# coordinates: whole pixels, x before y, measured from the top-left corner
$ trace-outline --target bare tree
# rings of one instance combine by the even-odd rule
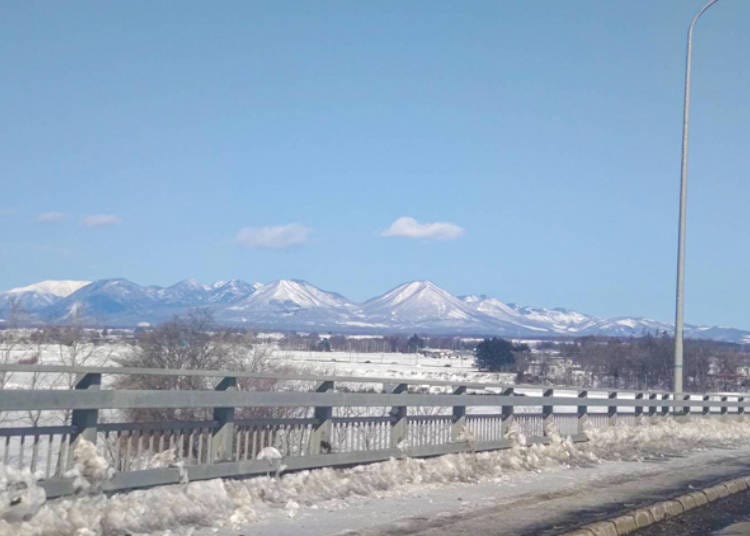
[[[267,347],[255,344],[251,334],[217,330],[210,313],[199,309],[184,317],[177,317],[150,330],[141,332],[137,338],[135,350],[129,355],[115,360],[122,366],[140,368],[161,368],[195,370],[227,370],[249,372],[257,372],[270,369],[268,359],[270,352]],[[172,376],[129,375],[118,377],[113,385],[120,389],[157,389],[190,390],[213,389],[216,379],[199,376]],[[210,418],[210,411],[202,409],[176,409],[142,410],[129,410],[129,417],[135,420],[187,419],[198,420]],[[270,390],[276,382],[272,379],[241,378],[237,387],[242,390]],[[237,413],[240,419],[258,414],[269,415],[259,408],[250,408]]]

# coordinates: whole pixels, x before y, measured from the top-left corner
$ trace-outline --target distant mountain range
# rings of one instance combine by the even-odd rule
[[[438,334],[493,335],[520,337],[582,336],[587,335],[634,336],[672,330],[671,325],[647,319],[628,317],[605,319],[560,308],[523,307],[486,296],[455,296],[429,281],[411,281],[362,303],[353,302],[339,294],[323,290],[307,282],[298,280],[279,280],[264,284],[232,280],[205,285],[193,280],[185,280],[168,287],[142,286],[125,279],[107,279],[95,281],[45,281],[0,293],[0,322],[16,321],[27,325],[64,323],[76,320],[91,326],[129,327],[157,323],[196,308],[209,308],[220,323],[264,329],[351,333],[373,333],[414,332]],[[750,332],[731,328],[699,326],[686,326],[686,337],[750,343]]]

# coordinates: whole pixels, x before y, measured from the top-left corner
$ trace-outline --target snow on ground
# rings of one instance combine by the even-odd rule
[[[460,382],[513,383],[516,374],[481,372],[477,369],[471,356],[465,355],[461,357],[429,357],[415,353],[345,352],[323,352],[276,350],[272,353],[274,362],[312,373],[333,375],[404,379],[444,380]]]
[[[24,502],[13,505],[7,499],[10,479],[0,479],[5,488],[0,491],[0,535],[72,535],[79,536],[99,534],[190,534],[198,527],[246,527],[283,512],[285,516],[295,517],[302,511],[343,509],[357,497],[383,497],[464,483],[503,484],[508,478],[521,479],[547,471],[588,467],[610,461],[638,462],[647,457],[676,455],[712,447],[737,448],[745,444],[750,433],[750,419],[692,417],[687,423],[665,418],[639,427],[617,426],[601,431],[591,431],[589,443],[576,444],[556,436],[550,445],[524,446],[525,440],[521,435],[513,448],[501,451],[450,455],[428,459],[398,459],[346,469],[321,469],[287,474],[279,478],[263,477],[241,480],[211,480],[130,492],[107,497],[99,493],[81,495],[47,502],[28,520],[19,522],[17,510]],[[96,465],[98,475],[106,474],[99,459],[92,462],[81,459],[76,462],[82,467]],[[26,483],[33,489],[37,489],[26,475]]]

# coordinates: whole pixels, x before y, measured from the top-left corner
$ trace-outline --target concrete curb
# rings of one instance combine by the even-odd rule
[[[566,533],[562,536],[622,536],[669,518],[678,516],[683,513],[731,495],[750,489],[750,476],[730,480],[701,490],[682,495],[671,500],[659,502],[647,507],[642,507],[610,519],[585,525],[573,531]]]

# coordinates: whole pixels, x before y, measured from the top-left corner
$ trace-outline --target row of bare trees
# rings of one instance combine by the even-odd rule
[[[111,350],[94,341],[100,336],[77,325],[61,327],[45,327],[32,330],[18,330],[8,329],[0,331],[0,364],[32,364],[51,363],[75,367],[84,366],[91,363],[93,357],[98,352],[104,361]],[[77,378],[74,374],[43,375],[39,373],[19,373],[0,371],[0,389],[8,388],[19,384],[27,388],[72,388]],[[41,417],[41,411],[28,412],[25,418],[33,425],[37,425]],[[1,413],[0,422],[19,417]],[[61,416],[62,422],[67,419],[68,413]]]
[[[192,370],[226,370],[248,372],[264,372],[281,369],[271,358],[272,351],[269,346],[257,343],[254,334],[218,329],[209,312],[199,310],[182,317],[177,317],[154,328],[139,332],[132,352],[114,360],[124,367],[181,369]],[[121,389],[201,390],[214,388],[218,378],[198,376],[156,376],[122,375],[115,380],[114,387]],[[128,417],[135,421],[184,420],[202,420],[210,418],[210,411],[201,409],[175,409],[147,409],[129,410]],[[280,387],[275,379],[255,378],[238,378],[236,388],[242,390],[272,390]],[[237,418],[264,417],[275,417],[281,411],[270,408],[246,408],[237,412]]]
[[[615,338],[587,337],[556,345],[561,357],[567,357],[586,371],[600,386],[639,389],[654,388],[671,388],[674,359],[673,355],[674,339],[666,333],[635,338]],[[750,362],[750,355],[738,345],[713,341],[695,340],[686,340],[684,352],[685,389],[697,391],[735,389],[744,385],[745,379],[737,373],[739,366]]]

